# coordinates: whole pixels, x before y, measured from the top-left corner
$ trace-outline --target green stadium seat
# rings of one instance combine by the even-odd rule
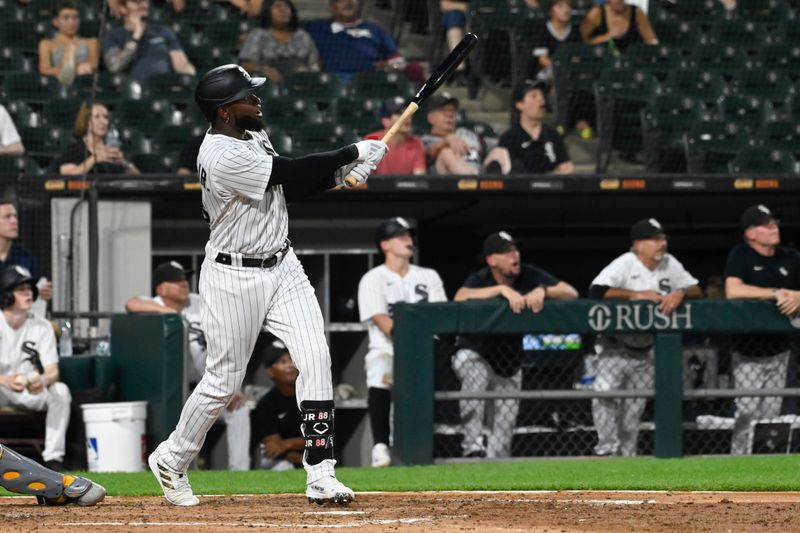
[[[56,78],[41,75],[37,72],[30,72],[24,73],[9,74],[3,81],[3,92],[6,99],[11,100],[19,99],[31,104],[37,104],[41,105],[52,100],[59,99],[65,99],[68,95],[68,89],[62,86]]]
[[[721,117],[725,120],[736,123],[741,126],[748,128],[752,131],[757,131],[767,122],[775,118],[775,114],[770,102],[753,96],[737,95],[728,95],[719,103],[719,109]]]
[[[255,93],[262,101],[262,108],[268,107],[272,101],[283,99],[288,95],[284,87],[275,83],[267,82],[257,89]]]
[[[719,74],[726,79],[732,78],[735,73],[746,68],[752,68],[756,65],[754,59],[749,59],[744,51],[731,45],[710,44],[703,46],[697,47],[692,54],[691,59],[694,67]]]
[[[35,66],[32,60],[16,48],[6,46],[0,49],[0,76],[16,73],[28,73],[35,71]]]
[[[269,137],[274,149],[276,150],[277,154],[284,156],[291,156],[294,150],[293,141],[291,137],[282,129],[276,126],[269,125],[267,129]]]
[[[290,94],[316,103],[320,109],[328,109],[333,101],[347,97],[347,88],[343,85],[338,76],[324,72],[298,72],[289,76],[285,82],[285,89]]]
[[[357,142],[360,138],[355,131],[338,124],[305,124],[298,127],[293,137],[295,142],[294,151],[298,154],[306,154],[341,146],[351,143]]]
[[[642,120],[647,130],[655,133],[658,137],[656,146],[683,150],[683,142],[684,136],[691,128],[693,124],[702,120],[703,116],[703,109],[699,102],[693,98],[669,94],[657,96],[647,107],[642,110]]]
[[[670,73],[667,79],[665,86],[668,93],[688,97],[699,100],[705,104],[716,105],[729,91],[725,82],[721,76],[713,72],[700,69],[678,69]]]
[[[512,60],[513,86],[515,86],[520,82],[526,78],[528,71],[528,66],[532,58],[533,47],[541,29],[545,23],[546,19],[543,13],[537,10],[525,10],[524,15],[517,17],[512,30]]]
[[[765,25],[771,31],[778,30],[784,23],[797,24],[797,14],[785,0],[739,0],[737,3],[737,10],[745,20],[751,20]]]
[[[94,96],[95,100],[111,105],[122,102],[141,100],[144,98],[144,88],[140,82],[129,78],[123,74],[115,74],[103,72],[98,75],[96,88],[94,85],[94,76],[81,76],[76,78],[75,89],[83,99],[88,100]]]
[[[283,99],[273,101],[268,109],[264,110],[264,120],[266,124],[279,127],[293,135],[296,129],[303,125],[315,125],[324,123],[324,116],[316,106],[312,103],[302,99],[297,99],[290,97],[286,97]]]
[[[760,63],[765,70],[777,71],[786,75],[791,79],[796,82],[800,79],[800,44],[796,45],[784,44],[773,44],[763,48],[760,55]]]
[[[247,31],[247,27],[243,20],[233,19],[216,20],[204,25],[203,33],[210,44],[228,50],[239,50],[242,36]]]
[[[335,106],[336,123],[353,129],[362,137],[372,132],[382,129],[380,112],[382,104],[382,100],[378,99],[357,99],[346,98],[336,101]]]
[[[178,152],[185,146],[189,139],[200,135],[204,132],[205,128],[201,127],[192,127],[188,128],[183,125],[167,125],[160,128],[154,137],[153,140],[161,153]]]
[[[779,120],[765,123],[759,131],[758,136],[759,144],[768,148],[790,152],[796,154],[800,154],[800,122],[789,120]]]
[[[192,76],[174,73],[162,73],[151,76],[145,83],[145,90],[148,97],[154,99],[165,99],[173,103],[186,104],[191,104],[194,100],[194,91],[197,81],[196,77]]]
[[[12,117],[14,122],[17,127],[21,127],[25,126],[32,127],[39,127],[44,125],[44,121],[42,113],[34,111],[26,102],[17,100],[6,103],[6,108]]]
[[[151,139],[145,136],[142,132],[135,128],[123,126],[118,131],[123,153],[129,156],[132,154],[151,154],[157,151]]]
[[[115,107],[114,114],[115,122],[123,126],[132,127],[137,129],[148,135],[153,135],[163,125],[168,122],[168,118],[175,110],[174,106],[166,100],[161,99],[159,100],[137,100],[122,102]]]
[[[733,89],[738,94],[760,98],[769,101],[778,114],[788,114],[797,90],[788,77],[779,72],[760,69],[752,69],[736,73],[733,83]]]
[[[12,155],[2,154],[0,157],[0,178],[11,175],[40,175],[41,171],[40,167],[32,157],[17,155]]]
[[[498,139],[499,136],[491,125],[485,122],[479,121],[465,121],[459,123],[459,126],[470,130],[479,135],[485,139]]]
[[[219,65],[233,63],[238,63],[238,59],[230,50],[217,46],[209,46],[205,40],[201,40],[200,44],[190,46],[185,48],[186,55],[195,67],[198,73],[204,73]]]
[[[712,41],[720,45],[732,46],[740,48],[758,48],[766,44],[767,38],[767,33],[764,26],[756,22],[750,20],[739,18],[732,19],[724,19],[716,21],[713,26],[710,35]]]
[[[763,147],[749,147],[742,150],[729,162],[729,169],[732,174],[752,173],[757,174],[798,174],[798,163],[790,153],[779,150]]]
[[[47,126],[37,127],[24,126],[17,128],[26,150],[26,155],[33,157],[40,164],[45,168],[52,159],[60,157],[64,149],[72,140],[72,131],[67,129]]]
[[[682,21],[671,18],[652,21],[653,29],[660,42],[665,45],[673,47],[681,47],[692,48],[699,45],[708,43],[709,39],[700,27],[692,22],[688,21]]]
[[[592,91],[594,83],[600,75],[610,64],[610,58],[606,47],[571,42],[561,44],[556,51],[552,58],[554,73],[556,77],[556,88],[558,92],[558,78],[565,77],[575,84],[576,90]]]
[[[695,123],[687,134],[685,140],[685,146],[687,162],[687,169],[689,173],[727,173],[729,161],[740,151],[752,143],[752,136],[749,130],[734,122],[729,122],[722,120],[709,120]]]
[[[714,21],[722,18],[726,15],[724,7],[716,0],[691,0],[689,1],[677,1],[673,7],[673,13],[678,20],[696,22],[700,24],[710,24]]]
[[[5,46],[11,46],[31,53],[36,52],[39,40],[48,35],[51,28],[50,21],[45,22],[33,20],[12,20],[6,19],[0,26],[3,30],[0,33],[0,38]]]
[[[362,71],[355,76],[351,84],[351,88],[354,97],[363,98],[377,98],[384,99],[399,96],[409,100],[414,96],[416,92],[410,81],[401,74],[396,72],[372,71]]]
[[[635,70],[645,72],[652,75],[658,80],[665,80],[669,72],[680,67],[681,59],[675,48],[664,45],[650,45],[643,43],[638,43],[633,45],[625,52],[623,64],[627,67]]]
[[[143,174],[160,173],[169,173],[174,171],[178,159],[176,154],[144,153],[138,153],[130,155],[129,159]]]
[[[55,100],[45,103],[43,107],[43,115],[48,125],[72,129],[74,126],[78,113],[83,103],[83,100],[76,98],[61,100]]]

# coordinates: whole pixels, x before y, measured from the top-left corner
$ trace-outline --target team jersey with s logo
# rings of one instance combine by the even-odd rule
[[[43,367],[58,362],[55,337],[51,324],[46,320],[36,315],[30,313],[20,329],[14,330],[10,327],[4,317],[0,318],[0,374],[6,375],[29,372],[33,370],[39,370],[34,362],[37,357]]]

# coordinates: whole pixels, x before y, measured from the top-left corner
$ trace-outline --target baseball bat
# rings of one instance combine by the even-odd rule
[[[478,36],[468,32],[459,43],[437,67],[412,99],[402,114],[392,127],[383,135],[382,142],[387,143],[407,121],[408,122],[424,101],[442,85],[463,61],[478,42]],[[355,186],[358,181],[351,174],[344,179],[350,187]]]

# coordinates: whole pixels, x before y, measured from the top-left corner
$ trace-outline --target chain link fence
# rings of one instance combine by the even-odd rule
[[[458,349],[455,338],[440,339],[435,374],[437,398],[446,397],[448,392],[470,393],[470,399],[437,399],[435,406],[434,452],[436,458],[652,455],[654,443],[654,365],[653,336],[647,335],[594,336],[533,334],[521,336],[485,335],[474,346],[475,350]],[[762,335],[741,336],[688,334],[683,339],[683,442],[685,454],[796,453],[800,448],[800,419],[797,401],[798,391],[798,336]]]

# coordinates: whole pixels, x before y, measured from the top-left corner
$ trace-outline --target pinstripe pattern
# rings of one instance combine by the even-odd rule
[[[285,342],[300,373],[296,386],[298,405],[305,400],[329,401],[333,398],[330,355],[324,334],[323,318],[312,287],[297,257],[291,248],[275,267],[268,269],[237,266],[242,255],[264,257],[274,254],[282,248],[286,239],[288,218],[282,188],[268,186],[274,152],[265,133],[259,131],[251,140],[241,141],[222,135],[207,134],[198,157],[198,171],[203,189],[203,207],[209,219],[211,232],[200,277],[201,327],[207,337],[206,371],[184,406],[178,425],[169,438],[158,446],[159,461],[177,472],[184,472],[199,453],[209,429],[223,412],[232,396],[240,387],[259,332],[265,328]],[[314,466],[306,465],[309,483],[325,475],[333,475],[334,460]],[[220,251],[234,257],[233,265],[222,265],[213,260]]]

